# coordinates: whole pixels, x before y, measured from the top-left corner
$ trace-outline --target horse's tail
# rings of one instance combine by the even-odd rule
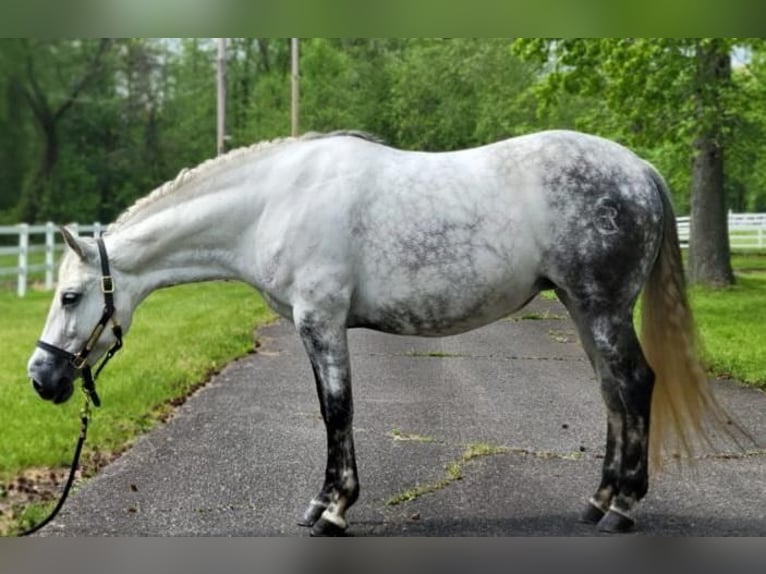
[[[651,172],[662,201],[663,211],[663,237],[658,254],[643,292],[641,326],[641,337],[644,354],[655,374],[650,420],[650,469],[660,469],[663,451],[677,455],[691,456],[700,442],[710,444],[712,435],[722,430],[731,436],[731,419],[714,397],[708,377],[698,357],[697,332],[688,299],[674,212],[669,197],[668,187],[661,175],[652,168]]]

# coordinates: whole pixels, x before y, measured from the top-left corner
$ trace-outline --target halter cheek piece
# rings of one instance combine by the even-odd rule
[[[104,306],[101,317],[80,351],[75,354],[40,340],[36,343],[38,347],[53,354],[66,359],[77,371],[81,371],[83,379],[83,389],[88,397],[96,407],[100,406],[100,399],[95,388],[95,381],[101,371],[110,360],[122,346],[122,329],[113,317],[115,311],[113,294],[115,290],[114,283],[110,273],[109,263],[105,246],[102,237],[97,237],[97,244],[100,258],[101,272],[101,289],[104,296]],[[110,320],[112,324],[112,331],[116,340],[114,344],[107,352],[105,357],[93,374],[87,359]]]

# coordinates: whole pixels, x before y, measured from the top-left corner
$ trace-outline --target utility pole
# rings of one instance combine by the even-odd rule
[[[218,38],[217,73],[217,155],[221,155],[225,150],[225,133],[226,93],[226,38]]]
[[[294,138],[299,134],[299,38],[291,38],[291,88],[291,121],[292,129],[291,133]]]

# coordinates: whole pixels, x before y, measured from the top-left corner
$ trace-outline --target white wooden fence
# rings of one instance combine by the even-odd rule
[[[766,251],[766,213],[729,213],[728,220],[728,226],[730,246],[733,251],[761,250]],[[690,233],[690,216],[677,217],[677,226],[680,244],[683,249],[688,248]]]
[[[44,286],[47,291],[53,288],[57,251],[61,246],[56,244],[57,230],[55,224],[49,223],[42,225],[19,224],[14,226],[0,226],[0,236],[18,236],[17,245],[6,247],[0,245],[0,278],[10,275],[16,277],[18,296],[23,297],[27,291],[30,273],[44,272]],[[729,233],[731,249],[736,251],[749,250],[757,250],[766,251],[766,213],[745,213],[741,214],[729,213]],[[679,238],[682,248],[687,248],[690,234],[689,216],[677,218]],[[96,235],[101,232],[102,227],[100,223],[89,225],[72,224],[68,226],[76,233]],[[44,263],[30,263],[30,254],[44,253]],[[18,263],[14,266],[2,267],[2,256],[10,256]]]
[[[17,246],[0,246],[0,278],[9,275],[16,276],[17,292],[18,296],[22,297],[26,294],[30,273],[39,272],[44,272],[44,285],[46,290],[53,289],[55,266],[56,252],[62,245],[56,245],[57,227],[51,222],[41,225],[31,225],[23,223],[13,226],[0,226],[0,236],[18,236]],[[72,224],[67,226],[76,234],[86,234],[96,235],[100,233],[102,227],[100,223],[89,225]],[[2,256],[10,256],[17,261],[17,266],[2,267]],[[44,263],[30,263],[30,254],[44,253]]]

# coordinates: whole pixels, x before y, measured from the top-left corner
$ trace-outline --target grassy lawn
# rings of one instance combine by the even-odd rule
[[[696,322],[698,326],[705,361],[712,375],[732,378],[749,385],[766,388],[766,356],[763,351],[766,347],[766,263],[766,253],[750,252],[732,252],[731,261],[737,282],[733,287],[721,289],[691,288],[690,295]],[[687,252],[684,252],[685,266]]]
[[[759,254],[755,253],[751,254],[741,253],[734,253],[731,258],[732,266],[735,270],[743,273],[752,272],[766,272],[766,254]]]
[[[698,288],[692,289],[691,298],[696,320],[700,331],[705,359],[712,373],[720,376],[731,377],[746,383],[761,386],[766,386],[766,284],[766,269],[762,272],[738,273],[736,285],[730,288],[715,290]]]
[[[244,355],[253,348],[253,327],[274,317],[251,287],[235,283],[207,283],[175,287],[154,293],[138,309],[124,349],[115,357],[97,383],[104,406],[95,410],[83,457],[91,471],[101,462],[108,460],[110,453],[121,450],[141,433],[150,428],[170,410],[169,401],[184,396],[197,384],[235,358]],[[26,378],[26,362],[42,329],[52,293],[31,292],[21,300],[13,292],[0,291],[0,340],[3,356],[0,372],[0,410],[3,414],[3,429],[0,435],[0,515],[13,478],[30,469],[55,469],[69,464],[79,426],[77,414],[83,404],[78,392],[66,405],[58,406],[39,400]]]

